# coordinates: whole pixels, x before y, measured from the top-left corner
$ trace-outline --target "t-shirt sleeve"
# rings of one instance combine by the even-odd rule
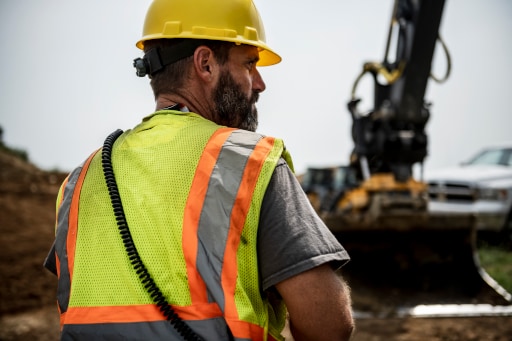
[[[55,254],[55,242],[54,242],[43,264],[44,267],[51,272],[56,275],[57,275],[57,270]]]
[[[273,174],[263,200],[261,209],[258,236],[258,253],[263,290],[268,289],[281,281],[325,263],[331,263],[334,268],[339,268],[349,260],[349,255],[316,213],[293,173],[289,168],[284,160],[280,160]]]

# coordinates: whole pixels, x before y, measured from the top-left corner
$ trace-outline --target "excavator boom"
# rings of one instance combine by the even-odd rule
[[[398,181],[404,182],[412,176],[412,166],[416,163],[422,163],[427,155],[427,136],[425,132],[425,126],[430,116],[429,106],[424,99],[428,81],[431,71],[431,65],[444,6],[444,0],[426,1],[415,1],[401,0],[395,2],[388,38],[385,57],[381,63],[366,63],[362,73],[371,73],[374,78],[374,109],[366,116],[356,110],[359,99],[355,98],[355,91],[348,107],[353,119],[354,158],[359,162],[363,174],[385,173],[391,172]],[[390,48],[394,40],[396,49],[394,55],[390,56]]]

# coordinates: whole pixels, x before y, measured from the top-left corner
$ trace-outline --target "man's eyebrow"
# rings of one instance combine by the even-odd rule
[[[250,56],[247,58],[247,62],[252,62],[256,63],[260,60],[259,55],[255,56]]]

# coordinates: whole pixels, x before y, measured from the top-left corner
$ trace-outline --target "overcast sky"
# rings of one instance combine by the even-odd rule
[[[140,38],[146,10],[151,0],[0,0],[0,40],[2,44],[0,88],[0,124],[4,129],[4,143],[28,151],[30,160],[41,168],[71,170],[102,144],[105,137],[116,128],[129,129],[154,110],[154,102],[147,78],[136,78],[131,61],[142,54],[133,44]],[[309,166],[325,166],[347,164],[353,144],[350,136],[351,120],[346,107],[353,82],[365,61],[382,61],[393,0],[255,0],[265,25],[268,44],[284,58],[277,66],[260,68],[267,86],[258,103],[260,118],[259,132],[283,138],[294,159],[297,171],[301,172]],[[426,170],[458,164],[484,146],[512,140],[511,86],[512,74],[512,0],[447,0],[440,31],[452,55],[452,76],[444,85],[429,82],[426,99],[432,103],[430,120],[427,126],[430,140]],[[368,76],[357,92],[363,100],[361,107],[369,109],[372,104],[372,86]],[[442,76],[447,65],[439,47],[435,55],[434,73]]]

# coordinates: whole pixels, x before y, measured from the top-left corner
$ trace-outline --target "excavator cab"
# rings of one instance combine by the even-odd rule
[[[330,212],[336,209],[336,206],[340,199],[344,197],[347,192],[357,187],[359,183],[357,179],[356,171],[353,167],[345,166],[339,166],[328,168],[308,168],[300,181],[302,188],[307,195],[314,208],[319,212]]]

